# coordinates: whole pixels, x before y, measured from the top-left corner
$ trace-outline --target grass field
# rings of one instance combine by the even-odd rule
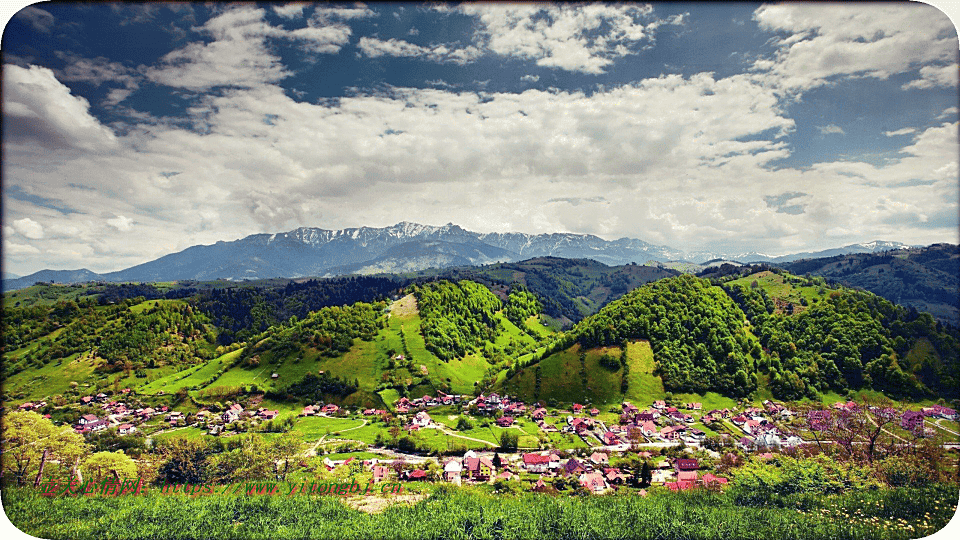
[[[795,497],[782,506],[751,507],[736,505],[733,495],[699,490],[677,493],[657,491],[650,496],[560,497],[528,493],[518,496],[500,496],[484,493],[484,486],[442,489],[415,504],[392,504],[381,513],[366,513],[348,507],[360,501],[328,496],[301,497],[217,495],[198,497],[160,494],[155,486],[146,495],[119,497],[43,497],[31,489],[4,490],[4,509],[13,524],[31,535],[44,538],[178,539],[183,538],[393,538],[397,539],[486,538],[534,539],[612,538],[712,540],[716,538],[802,540],[829,538],[839,540],[902,540],[927,536],[945,527],[957,508],[955,486],[849,493],[837,496]],[[408,492],[416,488],[434,491],[429,483],[408,484]]]
[[[70,383],[84,381],[93,375],[96,362],[85,355],[75,354],[58,361],[54,361],[40,368],[23,371],[4,380],[4,390],[9,395],[22,396],[23,400],[33,400],[64,393],[70,388]]]
[[[357,428],[365,423],[361,420],[346,418],[310,417],[304,417],[296,421],[293,430],[299,432],[306,442],[318,440],[325,435],[333,435],[345,429]],[[360,430],[355,429],[346,433],[353,434]]]
[[[604,410],[606,405],[618,404],[625,399],[641,403],[663,398],[665,394],[660,377],[653,374],[655,367],[652,351],[648,341],[635,341],[627,344],[627,361],[629,366],[627,394],[620,393],[623,368],[612,371],[600,365],[600,358],[606,354],[618,360],[621,354],[620,347],[606,347],[587,350],[585,355],[586,385],[581,377],[580,349],[577,345],[543,359],[536,365],[526,367],[512,378],[501,383],[503,391],[520,397],[528,402],[543,400],[549,403],[588,403]],[[538,364],[541,371],[541,387],[539,395],[536,394],[536,371]]]
[[[809,303],[819,300],[822,296],[819,291],[820,287],[804,285],[805,279],[797,277],[791,278],[768,271],[764,271],[731,281],[730,284],[739,284],[750,287],[755,280],[759,288],[764,290],[770,297],[794,304],[794,314],[807,308],[801,305],[801,298]]]

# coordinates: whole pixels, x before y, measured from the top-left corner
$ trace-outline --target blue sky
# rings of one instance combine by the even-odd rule
[[[44,268],[114,271],[198,244],[301,227],[387,226],[404,220],[436,225],[452,222],[477,232],[580,232],[612,239],[627,236],[681,249],[782,254],[881,239],[917,244],[958,241],[958,46],[956,28],[939,9],[917,3],[864,4],[654,3],[557,5],[545,4],[106,4],[38,3],[13,14],[3,33],[4,270],[22,275]]]

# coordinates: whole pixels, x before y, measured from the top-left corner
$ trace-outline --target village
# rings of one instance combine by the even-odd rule
[[[410,399],[404,396],[394,403],[392,411],[371,408],[351,409],[331,403],[308,404],[299,411],[263,407],[261,395],[245,400],[187,412],[165,405],[134,407],[126,403],[142,403],[130,388],[112,396],[104,393],[81,397],[77,403],[55,408],[82,412],[71,426],[78,433],[88,435],[110,429],[122,436],[161,437],[181,430],[212,437],[228,437],[269,427],[285,431],[311,419],[330,421],[357,419],[364,427],[377,425],[393,435],[394,445],[380,432],[376,440],[350,438],[350,429],[327,433],[316,441],[303,440],[310,447],[303,455],[316,455],[324,439],[351,443],[362,457],[330,454],[321,461],[328,472],[343,468],[371,473],[374,482],[393,481],[445,482],[456,485],[509,483],[530,491],[556,492],[558,488],[600,494],[628,487],[642,489],[659,485],[675,491],[699,488],[721,489],[729,481],[722,473],[747,459],[769,460],[812,443],[824,429],[832,414],[856,412],[861,405],[851,400],[800,413],[785,404],[766,400],[761,405],[705,410],[701,402],[672,403],[656,399],[643,409],[629,402],[603,409],[575,403],[568,408],[549,408],[493,393],[474,397],[441,393]],[[888,427],[903,434],[933,437],[940,421],[957,422],[957,411],[937,404],[923,409],[886,412],[898,416]],[[425,452],[402,448],[396,439],[430,431],[448,439],[482,442],[481,448]],[[497,443],[465,435],[461,429],[482,422],[496,427],[500,433],[524,434],[523,439],[507,437]],[[21,403],[18,410],[43,412],[52,409],[45,401]]]

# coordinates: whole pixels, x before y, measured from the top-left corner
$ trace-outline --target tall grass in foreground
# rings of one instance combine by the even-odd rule
[[[551,497],[532,493],[514,497],[487,495],[469,491],[441,489],[429,498],[414,505],[395,505],[381,514],[369,515],[346,507],[341,500],[330,497],[211,496],[198,498],[153,495],[112,498],[42,498],[30,489],[4,489],[3,504],[9,519],[25,532],[42,538],[111,539],[290,538],[505,539],[587,539],[622,538],[655,539],[876,539],[880,540],[918,538],[934,533],[946,525],[956,512],[957,492],[956,486],[934,486],[921,489],[883,490],[837,496],[802,496],[780,499],[777,506],[759,507],[736,506],[729,495],[703,491],[683,493],[657,493],[645,498],[632,495],[601,497]]]

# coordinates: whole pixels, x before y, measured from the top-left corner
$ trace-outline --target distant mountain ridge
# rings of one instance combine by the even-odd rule
[[[364,227],[333,230],[303,227],[288,232],[254,234],[238,240],[191,247],[123,270],[100,274],[84,269],[68,271],[44,270],[24,277],[2,281],[4,291],[27,287],[38,281],[64,283],[91,281],[122,282],[144,282],[223,279],[236,280],[282,277],[327,277],[352,273],[390,273],[456,266],[475,266],[499,262],[514,262],[539,257],[590,259],[612,266],[653,261],[704,261],[721,259],[742,261],[784,262],[812,256],[827,256],[807,253],[774,257],[758,254],[729,255],[703,252],[686,253],[672,248],[626,237],[610,241],[588,234],[562,233],[535,234],[517,233],[479,233],[466,230],[457,225],[432,226],[400,221],[397,225],[382,228]],[[907,246],[894,242],[872,242],[819,252],[834,254],[871,252]]]

